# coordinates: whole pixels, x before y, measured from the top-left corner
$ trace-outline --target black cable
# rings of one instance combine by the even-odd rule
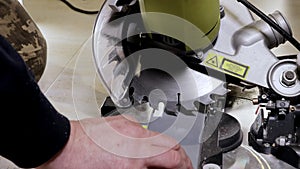
[[[98,14],[99,11],[89,11],[81,9],[76,7],[66,0],[60,0],[68,6],[68,7],[77,12],[79,12],[85,14]]]
[[[288,33],[281,27],[278,25],[271,19],[261,11],[252,4],[246,0],[236,0],[241,3],[258,16],[267,23],[278,32],[285,38],[296,48],[300,51],[300,43]]]

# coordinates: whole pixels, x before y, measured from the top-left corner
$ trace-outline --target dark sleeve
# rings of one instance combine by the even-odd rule
[[[0,120],[0,155],[10,160],[20,167],[25,168],[32,168],[40,165],[49,160],[62,149],[68,140],[70,132],[70,124],[68,119],[57,112],[40,90],[32,74],[26,66],[24,62],[17,52],[8,44],[4,38],[0,36]]]

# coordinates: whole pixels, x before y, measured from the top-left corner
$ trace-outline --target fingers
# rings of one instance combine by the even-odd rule
[[[174,150],[170,150],[170,151],[163,153],[163,154],[152,157],[145,159],[145,163],[146,167],[157,167],[172,168],[176,168],[180,165],[181,161],[180,153],[179,152]]]
[[[155,146],[159,146],[171,148],[175,150],[178,150],[180,147],[177,141],[174,139],[162,133],[157,132],[153,131],[147,130],[147,137],[151,137],[152,145]]]
[[[111,127],[112,127],[120,133],[125,136],[128,136],[127,141],[127,148],[131,147],[131,153],[140,154],[144,156],[142,157],[149,157],[158,155],[170,150],[171,149],[178,151],[181,148],[176,140],[161,133],[156,132],[145,129],[139,124],[134,121],[129,121],[130,116],[125,117],[121,116],[116,116],[114,117],[108,118]]]
[[[89,120],[85,122],[88,125],[99,126],[94,129],[89,128],[87,131],[88,135],[91,136],[92,140],[104,149],[111,153],[122,157],[141,160],[141,161],[145,168],[154,167],[160,168],[185,169],[191,169],[192,165],[190,160],[182,148],[176,140],[161,133],[156,132],[144,129],[141,125],[137,123],[132,120],[128,120],[128,117],[118,116],[108,117],[96,120]],[[103,137],[104,132],[106,137]],[[102,124],[100,127],[98,124]],[[99,135],[100,132],[102,135]]]
[[[182,159],[183,162],[182,163],[181,169],[193,169],[191,160],[190,159],[187,155],[183,148],[182,149],[181,147],[180,152]]]
[[[183,149],[179,146],[180,147],[177,151],[172,149],[160,155],[152,157],[145,159],[145,167],[148,168],[155,167],[171,169],[192,169],[192,164],[190,160]]]
[[[146,168],[157,167],[161,168],[180,169],[192,169],[192,165],[191,161],[185,152],[183,148],[179,145],[177,141],[172,138],[160,133],[147,130],[149,131],[149,137],[155,138],[156,136],[156,139],[151,140],[153,146],[152,149],[156,149],[154,147],[168,148],[164,153],[148,158],[145,161]]]

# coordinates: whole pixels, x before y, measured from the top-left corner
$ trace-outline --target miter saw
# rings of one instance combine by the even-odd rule
[[[235,1],[201,0],[175,0],[171,1],[163,0],[107,0],[103,5],[96,22],[93,35],[93,48],[95,63],[102,81],[110,96],[106,98],[101,110],[102,116],[108,116],[120,114],[133,114],[145,128],[161,132],[177,139],[191,158],[194,168],[224,168],[223,157],[224,153],[229,152],[241,145],[243,136],[239,122],[226,112],[231,95],[228,85],[232,84],[245,90],[256,88],[260,91],[256,99],[252,99],[253,103],[258,105],[257,117],[250,129],[248,136],[249,144],[257,151],[261,153],[272,154],[281,160],[295,167],[300,168],[298,123],[300,110],[298,103],[300,92],[300,55],[293,55],[281,57],[276,56],[270,50],[289,40],[298,50],[300,45],[292,36],[292,32],[287,21],[278,10],[267,16],[250,3],[244,0]],[[263,19],[255,21],[249,9]]]

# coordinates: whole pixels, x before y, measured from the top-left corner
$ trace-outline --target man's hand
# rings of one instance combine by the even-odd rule
[[[180,145],[176,143],[176,141],[164,135],[147,130],[143,128],[137,123],[122,116],[111,116],[113,117],[86,119],[79,121],[71,121],[71,132],[69,140],[64,149],[51,160],[36,169],[141,169],[154,168],[177,169],[192,169],[192,165],[190,160]]]

